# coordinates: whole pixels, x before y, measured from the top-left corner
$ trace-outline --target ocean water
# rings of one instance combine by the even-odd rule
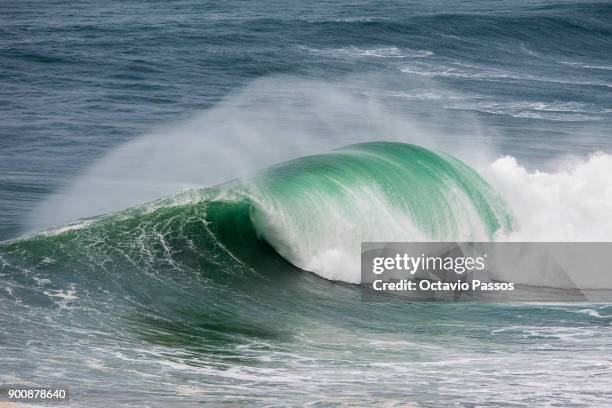
[[[114,2],[20,1],[0,5],[0,384],[68,384],[75,406],[370,406],[460,407],[515,406],[612,406],[612,306],[605,304],[568,304],[362,303],[358,267],[360,241],[461,240],[609,241],[612,237],[612,5],[608,2],[532,1],[371,2]],[[536,275],[519,283],[531,285],[541,281]]]

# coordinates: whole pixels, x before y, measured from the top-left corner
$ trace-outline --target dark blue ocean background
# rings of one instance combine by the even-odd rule
[[[211,108],[229,94],[238,91],[255,79],[282,74],[315,80],[338,81],[355,74],[370,73],[394,79],[393,90],[405,82],[421,84],[419,92],[408,97],[394,96],[394,102],[406,112],[416,113],[422,123],[435,123],[443,112],[470,112],[501,152],[536,161],[567,153],[585,154],[610,148],[609,130],[612,119],[612,11],[611,2],[535,1],[500,1],[446,2],[394,1],[252,2],[146,1],[50,2],[22,1],[1,3],[0,7],[0,238],[10,238],[27,230],[24,221],[35,206],[51,194],[69,186],[73,179],[113,148],[161,126],[193,116],[197,112]],[[424,80],[432,80],[446,92],[435,93]]]

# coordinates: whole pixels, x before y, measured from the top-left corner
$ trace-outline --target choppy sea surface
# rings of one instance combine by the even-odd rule
[[[354,250],[362,240],[524,240],[609,241],[612,237],[612,138],[612,5],[608,2],[532,1],[417,2],[329,1],[309,2],[114,2],[21,1],[0,3],[0,384],[69,384],[75,406],[193,406],[226,404],[241,406],[517,406],[612,406],[612,306],[605,304],[366,303],[361,300]]]

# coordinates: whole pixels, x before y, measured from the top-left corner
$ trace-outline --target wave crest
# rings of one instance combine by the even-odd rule
[[[459,241],[490,240],[497,231],[510,229],[511,219],[500,196],[473,170],[454,158],[413,145],[387,142],[372,142],[350,146],[324,154],[298,159],[267,170],[249,183],[256,204],[251,215],[257,231],[286,259],[303,269],[312,271],[328,279],[357,283],[360,279],[360,243],[364,241],[426,241],[430,240]]]

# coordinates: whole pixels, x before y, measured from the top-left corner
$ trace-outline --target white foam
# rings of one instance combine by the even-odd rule
[[[59,303],[60,307],[67,307],[70,303],[78,298],[76,294],[77,292],[75,284],[70,284],[67,289],[49,290],[42,292],[50,297],[55,298],[60,298]]]
[[[395,46],[381,46],[370,48],[350,46],[352,47],[334,48],[326,48],[322,49],[306,47],[301,48],[312,54],[338,58],[361,58],[365,57],[382,58],[425,58],[435,54],[430,50],[401,49]]]
[[[609,242],[612,237],[612,184],[609,179],[612,172],[612,155],[597,152],[584,160],[572,160],[560,165],[556,171],[529,171],[518,163],[515,158],[508,156],[499,159],[492,163],[486,171],[486,175],[496,189],[502,193],[515,220],[515,224],[511,232],[497,234],[496,240],[520,242]],[[564,267],[564,277],[543,266],[536,270],[509,269],[496,278],[523,284],[564,288],[605,289],[612,289],[612,275],[605,266],[608,262],[603,260],[593,264],[590,259],[576,259],[565,250],[557,248],[551,253]]]
[[[607,319],[612,320],[612,315],[601,315],[599,311],[592,309],[582,309],[577,312],[582,313],[588,315],[588,316],[597,318],[602,319]]]
[[[516,241],[546,241],[550,242],[601,241],[610,241],[612,237],[612,185],[610,177],[612,173],[612,154],[597,153],[583,160],[569,160],[559,166],[558,170],[553,172],[529,171],[518,163],[514,157],[506,156],[494,161],[483,174],[505,198],[516,220],[516,225],[514,231],[500,239]]]
[[[542,119],[558,121],[587,121],[601,120],[602,118],[596,115],[607,113],[603,110],[597,109],[585,103],[569,102],[515,101],[476,100],[474,101],[464,100],[457,103],[445,105],[447,108],[465,110],[473,110],[498,115],[505,115],[520,118]]]
[[[482,80],[504,80],[508,79],[524,81],[549,82],[551,83],[603,87],[612,87],[612,83],[597,81],[586,81],[570,79],[563,79],[559,77],[541,76],[511,71],[483,65],[476,65],[454,62],[445,63],[437,62],[431,62],[427,60],[415,60],[398,68],[402,72],[427,77],[439,77],[462,78]]]

